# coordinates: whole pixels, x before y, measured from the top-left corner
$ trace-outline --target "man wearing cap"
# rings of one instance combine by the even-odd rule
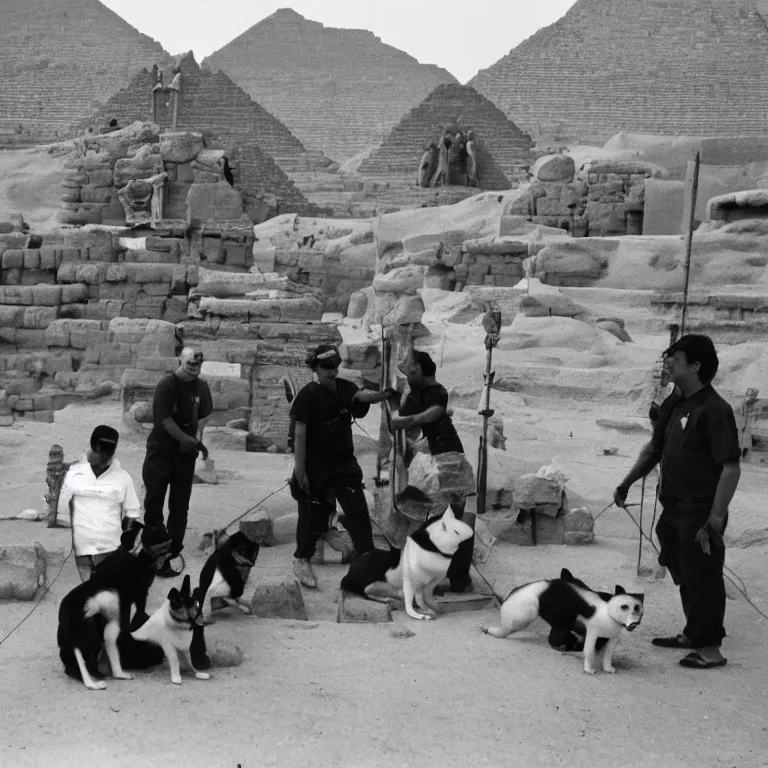
[[[139,519],[140,504],[131,477],[114,457],[118,441],[118,431],[108,425],[98,425],[90,437],[90,447],[81,461],[71,466],[64,479],[58,502],[57,521],[62,524],[69,522],[72,528],[75,562],[82,581],[88,580],[97,565],[120,547],[122,531]]]
[[[165,527],[163,512],[166,494],[168,498],[167,532],[172,542],[168,560],[156,571],[159,576],[172,576],[179,573],[171,567],[171,561],[182,552],[196,460],[201,443],[203,430],[213,410],[212,397],[208,384],[199,378],[203,359],[203,352],[186,346],[181,352],[177,371],[162,377],[155,390],[153,400],[153,428],[148,437],[146,454],[142,469],[142,477],[145,485],[144,520],[150,534],[155,530],[161,530]]]
[[[319,539],[327,530],[338,501],[344,513],[344,524],[351,537],[356,556],[373,549],[372,531],[368,508],[363,489],[363,473],[354,455],[352,420],[367,415],[370,404],[380,402],[392,393],[390,389],[380,392],[359,389],[353,382],[337,377],[341,358],[337,348],[332,345],[324,344],[318,346],[304,361],[315,374],[315,379],[300,390],[291,404],[291,413],[295,421],[294,452],[294,470],[290,490],[298,503],[297,546],[294,555],[294,573],[304,586],[315,588],[317,584],[310,562]]]
[[[686,624],[682,632],[674,636],[653,638],[653,644],[659,647],[685,649],[690,652],[679,661],[682,666],[703,669],[724,666],[726,662],[719,649],[726,631],[723,627],[726,599],[723,571],[725,552],[723,535],[728,519],[728,507],[736,490],[740,476],[740,447],[733,409],[710,385],[720,364],[711,338],[703,335],[690,334],[682,337],[664,352],[665,366],[676,389],[662,404],[651,440],[642,450],[636,462],[614,493],[615,504],[623,507],[631,485],[661,463],[659,498],[663,510],[655,529],[661,547],[659,564],[668,568],[675,584],[679,587]]]

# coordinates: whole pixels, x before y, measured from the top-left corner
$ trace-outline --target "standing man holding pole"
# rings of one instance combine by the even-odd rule
[[[661,462],[661,479],[659,497],[663,510],[655,530],[660,544],[659,564],[668,568],[675,584],[679,587],[686,624],[682,632],[674,636],[654,638],[653,644],[661,647],[686,649],[690,652],[679,661],[682,666],[704,669],[725,666],[726,660],[719,650],[726,631],[723,625],[726,601],[723,571],[725,555],[723,535],[728,519],[728,507],[736,490],[740,476],[740,448],[733,408],[710,386],[720,363],[712,341],[707,336],[690,334],[682,337],[665,351],[665,364],[677,389],[662,404],[651,441],[643,448],[635,464],[614,492],[614,503],[624,507],[630,486]]]
[[[181,572],[173,569],[170,562],[182,552],[197,455],[201,447],[203,430],[213,410],[212,396],[208,384],[199,378],[203,361],[203,352],[186,346],[180,353],[178,370],[163,377],[156,387],[153,399],[153,428],[147,440],[147,450],[142,469],[142,476],[146,490],[144,502],[144,521],[149,535],[163,537],[165,526],[163,512],[166,492],[168,496],[167,533],[171,540],[170,556],[157,571],[158,576],[174,576]]]
[[[401,369],[407,380],[409,391],[397,414],[393,415],[391,422],[393,429],[405,429],[410,439],[419,429],[428,442],[429,452],[436,460],[439,477],[441,502],[449,503],[456,517],[474,528],[475,514],[465,514],[466,498],[475,492],[475,477],[470,464],[464,454],[463,446],[448,413],[448,391],[435,379],[436,365],[428,353],[414,350],[403,364]],[[462,542],[452,559],[447,574],[452,592],[460,593],[472,591],[472,582],[469,574],[474,546],[474,535],[469,540]]]

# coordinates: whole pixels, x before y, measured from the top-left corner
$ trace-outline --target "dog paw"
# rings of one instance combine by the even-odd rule
[[[602,667],[604,672],[609,674],[613,674],[617,671],[614,669],[616,668],[611,665],[606,665]]]
[[[585,667],[584,669],[584,673],[591,675],[595,675],[597,670],[593,668],[589,668]]]
[[[172,683],[175,685],[180,685],[182,684],[182,680],[180,676],[175,678],[173,676],[172,679]]]
[[[203,680],[207,680],[211,679],[211,675],[209,673],[196,671],[195,674],[196,679]]]
[[[94,681],[91,683],[85,683],[86,687],[91,690],[103,690],[107,687],[105,681]]]
[[[134,679],[134,675],[130,673],[124,672],[122,672],[122,673],[114,675],[115,680],[116,679],[125,680],[132,680]]]

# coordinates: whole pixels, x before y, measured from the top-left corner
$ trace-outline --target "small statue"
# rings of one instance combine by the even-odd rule
[[[47,524],[48,528],[57,527],[57,511],[59,498],[65,475],[70,465],[63,462],[64,454],[62,446],[55,444],[49,449],[49,457],[47,465],[46,480],[48,488],[48,494],[45,495],[45,500],[47,504]]]
[[[457,130],[451,140],[448,150],[448,174],[446,182],[447,185],[467,186],[466,175],[464,168],[466,153],[464,145],[464,138],[461,131]]]
[[[431,187],[447,185],[449,176],[449,150],[451,142],[447,136],[443,135],[440,141],[438,153],[438,162],[437,169],[430,183]]]
[[[154,64],[152,70],[152,78],[154,84],[152,90],[153,92],[162,91],[164,88],[163,77],[163,73],[160,69],[157,64]]]
[[[465,146],[467,158],[466,159],[466,171],[467,185],[471,187],[480,187],[476,144],[473,130],[468,130],[467,139]]]
[[[179,65],[175,65],[172,70],[174,76],[168,88],[170,95],[169,100],[165,106],[169,106],[173,102],[173,109],[172,130],[176,132],[178,113],[178,106],[181,90],[181,71]]]
[[[167,176],[166,171],[145,179],[132,179],[123,187],[118,190],[118,197],[125,211],[127,225],[135,227],[154,224],[163,217],[164,183]]]
[[[433,141],[425,151],[422,156],[419,166],[417,181],[417,186],[425,188],[430,186],[430,182],[436,170],[438,162],[438,147]]]

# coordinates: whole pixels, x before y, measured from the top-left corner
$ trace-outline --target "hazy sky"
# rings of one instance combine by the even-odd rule
[[[384,42],[408,53],[421,62],[441,65],[464,83],[480,69],[488,67],[542,27],[555,22],[574,4],[575,0],[407,0],[284,0],[276,2],[259,0],[100,0],[139,30],[160,42],[172,55],[192,49],[198,62],[279,8],[289,7],[306,18],[332,27],[369,29]]]

